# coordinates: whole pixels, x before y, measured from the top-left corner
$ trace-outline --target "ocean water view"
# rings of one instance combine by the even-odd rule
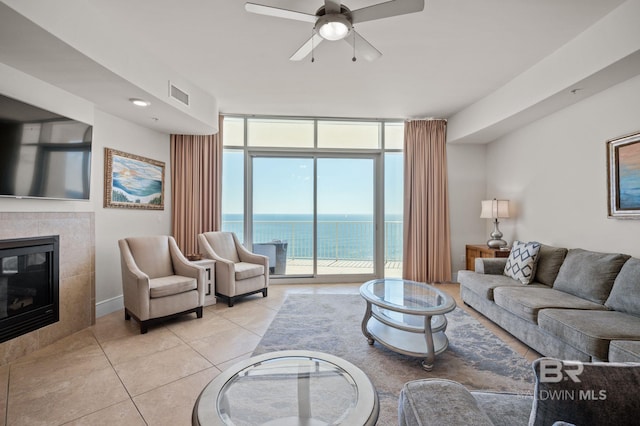
[[[317,227],[317,259],[322,260],[349,260],[374,261],[374,225],[371,215],[336,214],[319,214]],[[313,216],[301,214],[256,214],[254,218],[253,243],[266,243],[276,241],[287,242],[287,259],[313,259]],[[402,215],[387,215],[384,222],[385,232],[385,261],[402,261]],[[241,242],[244,238],[243,214],[224,214],[222,220],[222,230],[236,233]]]

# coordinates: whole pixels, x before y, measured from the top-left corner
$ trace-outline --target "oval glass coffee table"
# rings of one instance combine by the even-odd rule
[[[436,356],[448,348],[448,340],[445,334],[447,323],[445,314],[455,309],[456,303],[452,297],[433,286],[423,283],[399,279],[380,279],[367,282],[360,287],[360,294],[368,303],[362,323],[362,331],[371,346],[376,341],[393,351],[414,357],[423,357],[422,366],[427,372],[432,370]]]
[[[244,360],[224,371],[206,386],[195,403],[192,419],[193,425],[226,425],[247,426],[252,425],[275,426],[303,425],[308,426],[335,425],[374,425],[378,419],[379,405],[377,394],[373,385],[364,372],[344,359],[326,353],[307,351],[293,350],[267,353]]]

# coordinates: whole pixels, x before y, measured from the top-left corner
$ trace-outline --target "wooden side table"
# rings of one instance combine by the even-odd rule
[[[200,259],[202,260],[192,261],[190,262],[192,263],[205,268],[206,269],[205,276],[205,298],[204,305],[207,306],[212,305],[216,303],[215,290],[215,260],[209,259]]]
[[[511,250],[504,250],[492,248],[488,247],[485,243],[480,245],[466,245],[466,269],[473,271],[475,268],[475,259],[479,257],[482,258],[505,258],[509,256]]]

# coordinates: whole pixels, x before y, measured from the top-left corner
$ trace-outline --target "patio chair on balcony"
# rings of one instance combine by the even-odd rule
[[[276,262],[276,247],[274,244],[266,243],[253,243],[253,253],[265,256],[267,256],[269,260],[269,269],[270,273],[274,273]]]
[[[207,258],[216,260],[215,273],[215,295],[227,301],[229,307],[233,306],[236,299],[244,296],[261,292],[266,298],[269,281],[269,257],[255,254],[242,246],[234,232],[206,232],[198,236],[199,251]]]

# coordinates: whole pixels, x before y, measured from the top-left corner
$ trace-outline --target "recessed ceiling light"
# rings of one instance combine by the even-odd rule
[[[135,105],[139,107],[148,107],[150,104],[151,103],[142,99],[136,98],[130,98],[129,101]]]

